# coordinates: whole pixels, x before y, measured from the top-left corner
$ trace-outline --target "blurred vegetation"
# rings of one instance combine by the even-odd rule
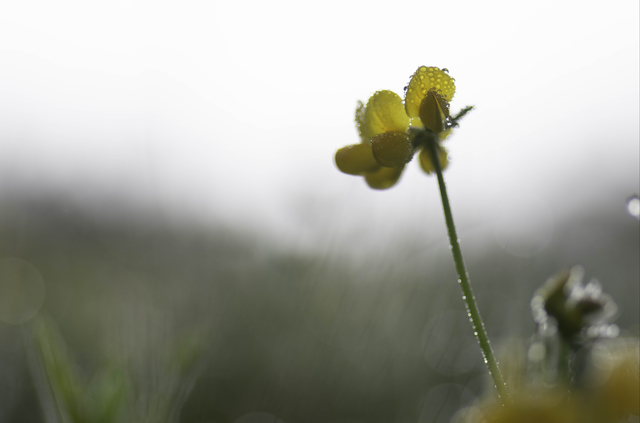
[[[416,238],[396,240],[384,254],[354,255],[337,247],[334,251],[313,254],[272,248],[268,242],[230,228],[168,223],[142,215],[90,214],[57,201],[5,197],[0,208],[0,258],[18,258],[31,264],[41,275],[45,289],[44,302],[37,317],[21,325],[0,322],[0,422],[238,422],[282,421],[287,422],[448,422],[454,413],[481,395],[486,383],[486,370],[467,321],[446,242],[437,244]],[[638,221],[626,215],[609,216],[592,209],[557,224],[551,244],[531,259],[509,255],[479,228],[460,228],[468,266],[490,337],[500,356],[501,345],[527,340],[536,332],[529,306],[533,293],[551,275],[578,262],[584,265],[588,278],[597,277],[622,310],[617,321],[624,334],[638,335],[639,252]]]

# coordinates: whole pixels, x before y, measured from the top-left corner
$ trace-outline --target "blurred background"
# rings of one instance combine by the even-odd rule
[[[436,180],[410,162],[399,184],[387,192],[372,191],[361,178],[339,173],[332,160],[336,149],[359,141],[353,119],[356,102],[381,89],[401,91],[419,65],[446,67],[457,82],[451,110],[476,106],[447,141],[452,162],[445,176],[468,268],[494,347],[528,339],[536,331],[528,309],[532,294],[550,275],[575,264],[583,264],[588,279],[597,278],[619,306],[618,324],[623,334],[639,334],[639,223],[632,199],[639,192],[639,2],[542,1],[525,3],[503,1],[399,2],[233,2],[209,1],[13,2],[0,7],[0,422],[53,422],[33,358],[30,324],[42,318],[68,358],[69,370],[89,387],[106,368],[126,369],[128,413],[140,421],[260,423],[273,422],[449,422],[456,410],[482,393],[486,383],[482,360],[466,318],[450,254]]]

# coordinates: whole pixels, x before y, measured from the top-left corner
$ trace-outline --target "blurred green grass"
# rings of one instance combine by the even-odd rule
[[[41,312],[55,322],[80,374],[87,380],[114,361],[127,368],[138,395],[133,400],[138,406],[168,383],[186,389],[179,422],[234,422],[247,413],[266,412],[286,422],[448,422],[453,412],[479,394],[485,383],[484,365],[467,322],[447,244],[427,247],[423,240],[408,238],[390,246],[388,251],[356,260],[339,248],[321,254],[275,249],[266,241],[231,228],[162,223],[146,216],[116,215],[109,219],[90,214],[59,200],[4,198],[0,212],[0,257],[16,257],[31,263],[41,274],[47,290]],[[579,263],[585,266],[588,277],[597,277],[622,310],[617,322],[624,331],[638,335],[639,240],[637,219],[601,214],[596,209],[558,223],[552,243],[534,258],[518,258],[504,252],[482,228],[460,228],[470,276],[495,349],[511,338],[526,339],[535,331],[528,303],[535,289],[558,270]],[[0,327],[0,393],[0,422],[45,421],[27,366],[19,326],[2,323]]]

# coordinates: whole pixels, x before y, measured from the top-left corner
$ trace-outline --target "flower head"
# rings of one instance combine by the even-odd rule
[[[637,338],[608,339],[597,343],[585,360],[589,375],[577,386],[563,383],[528,386],[526,382],[518,386],[511,385],[512,403],[503,405],[490,396],[479,400],[473,406],[459,411],[457,422],[464,423],[539,423],[614,423],[636,421],[640,411],[640,345]],[[531,380],[526,377],[520,377],[521,381]]]
[[[365,105],[358,103],[355,119],[361,142],[357,144],[346,146],[337,151],[335,158],[337,167],[344,173],[363,176],[369,186],[375,189],[386,189],[392,187],[399,179],[406,165],[413,157],[416,152],[420,150],[420,164],[423,170],[429,174],[435,170],[432,159],[427,149],[423,148],[428,140],[436,142],[447,137],[456,122],[449,115],[449,103],[455,92],[454,79],[449,76],[446,69],[421,66],[413,75],[406,89],[404,102],[396,93],[386,90],[376,92]],[[448,164],[448,154],[444,148],[437,143],[439,161],[443,170]]]

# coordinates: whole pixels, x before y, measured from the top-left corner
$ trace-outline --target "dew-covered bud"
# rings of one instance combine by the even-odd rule
[[[419,111],[419,117],[426,128],[436,133],[442,132],[448,128],[447,121],[449,114],[449,105],[445,98],[443,98],[440,92],[432,88],[432,89],[428,91],[421,103]]]

